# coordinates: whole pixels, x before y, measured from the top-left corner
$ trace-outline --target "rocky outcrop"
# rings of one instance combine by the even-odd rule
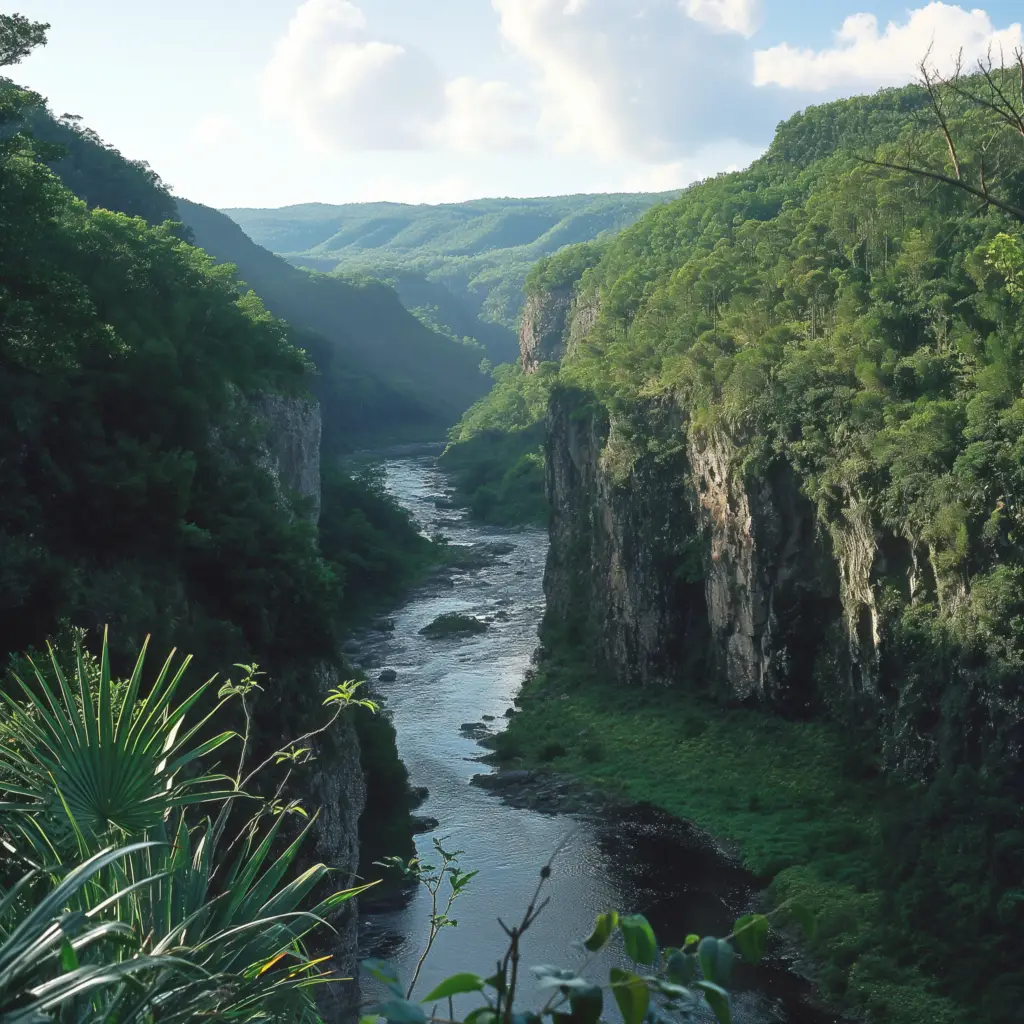
[[[595,324],[600,309],[597,294],[577,294],[575,280],[555,288],[531,294],[527,298],[520,315],[520,357],[525,372],[534,373],[542,362],[559,362],[565,355],[570,354]]]
[[[1024,701],[1013,681],[995,682],[976,658],[952,658],[937,639],[928,650],[914,632],[900,634],[902,611],[914,597],[934,595],[943,616],[952,617],[971,597],[957,581],[936,580],[927,543],[880,524],[867,506],[850,494],[824,523],[789,465],[777,456],[764,465],[745,462],[746,452],[722,429],[696,428],[672,400],[647,400],[614,417],[590,394],[556,386],[549,404],[547,466],[551,540],[545,582],[547,601],[546,634],[552,642],[562,637],[590,655],[605,673],[628,686],[680,685],[711,693],[729,702],[756,703],[799,716],[827,715],[855,729],[872,728],[886,766],[925,779],[941,764],[1018,762],[1024,745]]]
[[[694,492],[689,485],[685,453],[679,449],[658,463],[643,457],[632,462],[627,439],[616,433],[605,412],[581,393],[562,389],[554,393],[548,414],[548,491],[551,507],[551,542],[545,577],[548,628],[566,632],[571,640],[590,642],[601,665],[626,684],[667,685],[703,674],[703,658],[707,648],[707,616],[702,567],[702,544]],[[666,418],[658,409],[650,409],[651,422]]]
[[[740,700],[756,699],[792,709],[809,708],[815,701],[811,680],[813,664],[805,638],[807,629],[820,634],[839,607],[827,555],[817,533],[813,510],[785,465],[777,465],[762,474],[744,474],[738,465],[735,447],[721,430],[689,431],[687,441],[689,476],[699,507],[699,519],[704,538],[704,585],[714,659],[733,696]]]
[[[654,403],[636,412],[627,432],[639,439],[632,451],[625,425],[615,423],[582,393],[560,390],[552,398],[548,422],[548,487],[552,508],[551,545],[546,576],[549,623],[568,623],[588,639],[603,666],[624,683],[644,685],[677,683],[711,689],[738,701],[759,700],[800,711],[814,704],[813,665],[803,633],[821,634],[841,606],[824,544],[817,535],[813,512],[788,475],[780,470],[748,482],[735,466],[735,450],[722,433],[689,432],[677,408]],[[639,437],[675,440],[651,451]]]
[[[360,749],[354,725],[343,716],[329,734],[317,738],[313,769],[305,780],[303,798],[309,806],[321,809],[315,840],[315,857],[337,869],[331,883],[340,889],[355,885],[359,860],[359,822],[366,800],[366,787],[360,761]],[[358,982],[358,902],[351,900],[341,905],[340,911],[330,922],[334,929],[331,952],[338,977],[352,980],[321,987],[317,997],[322,1016],[331,1024],[351,1024],[359,1018],[360,992]],[[321,699],[341,681],[335,667],[320,663],[313,672],[312,684]]]
[[[520,316],[520,356],[524,371],[528,373],[536,372],[542,362],[560,361],[566,350],[566,330],[573,299],[572,284],[551,290],[534,293],[527,297]]]
[[[359,862],[359,822],[366,800],[366,787],[360,760],[359,743],[354,726],[344,715],[329,732],[313,738],[314,759],[298,779],[296,795],[306,807],[320,809],[311,849],[306,851],[307,857],[324,862],[336,870],[331,884],[342,889],[354,885]],[[281,501],[317,523],[321,506],[320,450],[321,417],[319,404],[311,398],[268,393],[248,400],[258,429],[258,460],[274,481]],[[357,907],[354,900],[343,904],[339,913],[330,922],[335,930],[329,951],[338,976],[349,980],[337,985],[322,986],[317,994],[322,1016],[331,1024],[351,1024],[359,1018]],[[282,718],[307,726],[321,717],[323,699],[342,681],[336,664],[318,660],[289,667],[276,681],[281,694],[289,694],[290,708]]]
[[[273,478],[283,499],[297,496],[304,500],[307,514],[314,524],[319,521],[321,496],[320,459],[322,424],[319,402],[312,398],[266,393],[250,399],[250,407],[261,429],[260,445],[260,464]]]

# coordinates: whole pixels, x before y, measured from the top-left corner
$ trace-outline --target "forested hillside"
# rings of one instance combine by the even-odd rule
[[[40,97],[0,78],[0,481],[4,493],[0,525],[0,657],[26,671],[18,652],[43,651],[51,639],[66,656],[79,636],[92,650],[108,625],[114,672],[127,672],[147,634],[162,652],[179,646],[194,656],[197,676],[239,677],[239,665],[259,665],[263,680],[242,712],[218,713],[217,728],[245,726],[248,756],[261,757],[328,719],[322,701],[341,678],[341,632],[408,583],[432,558],[430,545],[372,478],[320,467],[321,416],[310,389],[319,379],[303,344],[330,346],[274,317],[234,271],[192,244],[193,233],[176,221],[176,203],[151,168],[125,159],[73,119],[54,120]],[[327,807],[307,849],[349,877],[355,872],[365,775],[378,792],[375,824],[407,814],[404,777],[387,720],[360,715],[310,746],[319,759],[293,765],[277,793],[288,801],[312,797]],[[4,15],[0,20],[0,59],[17,59],[21,37],[42,43],[46,28]],[[21,712],[11,703],[20,685],[3,673],[5,748]],[[337,948],[342,963],[354,958],[354,919],[343,924]],[[21,832],[5,817],[4,886],[12,882],[11,837]],[[400,321],[432,338],[382,289]],[[448,413],[434,410],[429,425],[435,430]],[[337,442],[350,447],[364,436],[357,432]],[[364,738],[362,769],[356,732]],[[384,777],[398,790],[381,792]]]
[[[552,503],[546,641],[557,657],[528,717],[513,724],[510,746],[534,747],[568,734],[615,736],[638,707],[664,705],[657,692],[677,693],[679,729],[652,732],[650,758],[632,752],[595,767],[570,751],[583,774],[630,779],[632,789],[739,841],[752,867],[775,878],[775,893],[813,898],[825,913],[819,950],[833,992],[889,1022],[1016,1019],[1024,978],[1011,952],[1019,925],[1024,823],[1020,805],[1024,581],[1021,515],[1024,257],[1024,142],[1018,68],[936,86],[934,97],[916,86],[810,109],[782,124],[768,153],[748,170],[699,184],[610,241],[596,265],[583,253],[571,275],[539,269],[537,300],[550,328],[535,373],[504,378],[459,429],[471,434],[475,422],[520,433],[539,423],[537,394],[547,391],[547,487]],[[749,777],[690,790],[709,756],[734,760],[729,744],[747,744],[773,781],[770,792]],[[774,730],[730,711],[720,720],[704,699],[759,708],[801,723],[787,732],[791,761],[775,764],[775,748],[757,738]],[[801,793],[808,773],[833,792],[829,811]],[[569,689],[574,697],[555,711],[545,700]],[[838,743],[850,760],[825,767]],[[734,803],[738,785],[751,810]]]
[[[274,210],[225,209],[255,241],[299,264],[318,269],[393,279],[409,309],[446,306],[429,297],[427,282],[444,287],[469,317],[480,322],[472,334],[488,347],[496,325],[515,332],[527,274],[537,260],[565,246],[585,242],[618,231],[634,222],[644,211],[678,193],[655,194],[583,195],[535,199],[491,199],[435,206],[376,203],[340,205],[310,204]],[[506,352],[512,351],[506,334]]]
[[[375,280],[346,280],[297,268],[253,242],[233,221],[218,211],[181,199],[177,200],[179,215],[192,232],[196,243],[218,260],[237,266],[240,277],[262,297],[272,311],[303,332],[302,342],[321,373],[313,388],[322,403],[328,447],[334,453],[354,444],[367,445],[387,439],[437,438],[488,385],[479,365],[487,353],[482,347],[456,340],[426,326],[409,313],[393,289]]]

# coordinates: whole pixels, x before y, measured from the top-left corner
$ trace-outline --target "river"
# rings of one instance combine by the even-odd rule
[[[589,933],[596,913],[609,909],[648,915],[661,942],[679,944],[689,931],[726,935],[733,921],[757,902],[754,881],[689,825],[647,807],[603,816],[556,815],[512,807],[490,792],[469,784],[473,775],[491,770],[477,761],[484,751],[459,728],[493,715],[492,729],[501,729],[537,644],[537,632],[544,606],[542,583],[548,538],[540,529],[505,531],[470,522],[461,511],[444,507],[448,485],[432,454],[386,459],[386,486],[428,534],[443,532],[453,544],[503,543],[512,549],[484,568],[447,574],[415,590],[392,614],[394,631],[359,635],[359,657],[398,673],[395,681],[375,684],[394,722],[401,755],[415,785],[428,787],[429,797],[418,813],[439,820],[437,829],[417,836],[417,853],[431,860],[435,837],[463,852],[461,866],[479,873],[452,909],[459,925],[443,930],[416,986],[420,997],[448,975],[464,970],[489,975],[506,942],[497,918],[519,920],[535,887],[539,870],[556,848],[562,846],[546,891],[552,901],[524,939],[523,963],[577,966],[583,955],[572,944]],[[785,958],[778,955],[756,970],[740,965],[733,978],[734,1019],[745,1024],[788,1021],[794,1024],[835,1024],[840,1018],[809,1005],[810,987],[787,969]],[[361,953],[390,959],[408,980],[422,948],[430,913],[428,897],[420,890],[406,899],[365,912],[361,924]],[[462,612],[493,620],[487,633],[467,639],[428,640],[418,631],[444,612]],[[609,949],[587,974],[603,980],[618,954]]]

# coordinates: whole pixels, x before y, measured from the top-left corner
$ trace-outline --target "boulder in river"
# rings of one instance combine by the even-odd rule
[[[379,674],[378,681],[387,683],[397,681],[398,675],[396,671],[392,669],[386,669]]]
[[[479,634],[487,631],[488,627],[487,623],[474,616],[453,612],[440,615],[435,620],[419,631],[420,634],[432,639],[454,636],[463,636]]]
[[[523,769],[521,770],[511,770],[481,775],[474,775],[471,781],[473,784],[486,789],[505,789],[520,786],[530,781],[533,772]]]
[[[413,834],[416,835],[431,832],[439,826],[439,820],[430,816],[421,816],[415,815],[410,818]]]
[[[390,632],[395,630],[395,620],[392,618],[378,618],[371,625],[372,629],[379,632]]]
[[[368,655],[360,660],[359,664],[362,669],[372,669],[381,667],[382,663],[379,657],[372,655]]]
[[[471,739],[480,740],[490,735],[490,729],[484,722],[474,722],[472,723],[465,723],[460,726],[460,730],[464,736]]]

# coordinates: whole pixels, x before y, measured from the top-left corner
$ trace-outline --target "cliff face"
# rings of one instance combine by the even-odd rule
[[[315,759],[301,779],[299,797],[308,807],[320,809],[312,856],[337,869],[334,882],[340,889],[354,884],[359,861],[359,819],[365,805],[366,791],[355,728],[349,719],[343,716],[330,732],[313,739]],[[303,501],[302,509],[316,525],[321,507],[320,455],[321,419],[319,403],[309,398],[267,394],[253,400],[251,406],[260,430],[260,463],[274,481],[282,502],[297,496]],[[339,985],[324,986],[317,995],[326,1020],[346,1024],[359,1017],[356,901],[349,901],[331,923],[336,930],[332,952],[338,976],[354,979]],[[322,660],[296,667],[277,680],[281,693],[295,693],[312,712],[317,712],[331,689],[341,683],[338,667]]]
[[[527,297],[520,316],[520,351],[521,361],[525,372],[532,373],[545,361],[560,361],[566,351],[565,335],[573,300],[572,284],[552,290],[536,293]]]
[[[736,445],[723,430],[695,430],[672,403],[650,402],[617,422],[591,395],[556,387],[548,412],[548,491],[551,504],[551,545],[545,581],[548,609],[546,627],[593,652],[597,665],[623,685],[680,685],[711,693],[729,702],[759,703],[796,716],[827,715],[858,729],[870,724],[880,736],[883,759],[890,768],[922,778],[944,763],[1019,756],[1024,707],[1012,686],[996,694],[959,668],[940,681],[926,666],[907,672],[906,653],[895,640],[897,621],[886,609],[886,592],[907,595],[934,583],[926,547],[878,526],[866,508],[851,499],[832,523],[820,524],[791,467],[779,461],[763,468],[743,467]]]
[[[262,429],[260,448],[260,465],[274,480],[280,495],[284,501],[294,495],[305,501],[310,520],[315,526],[319,521],[321,502],[320,456],[322,429],[320,406],[314,399],[267,393],[250,400],[251,409]]]
[[[628,430],[666,440],[658,457],[631,447],[622,424],[616,424],[581,392],[561,390],[553,395],[548,418],[548,488],[552,506],[551,543],[546,583],[550,622],[573,622],[587,633],[605,667],[624,683],[700,685],[741,701],[755,699],[800,710],[814,702],[804,630],[821,631],[839,608],[835,579],[815,532],[812,512],[785,472],[747,483],[733,465],[733,449],[723,434],[688,434],[678,410],[653,404],[638,413]],[[580,622],[579,609],[586,609],[587,621]]]

